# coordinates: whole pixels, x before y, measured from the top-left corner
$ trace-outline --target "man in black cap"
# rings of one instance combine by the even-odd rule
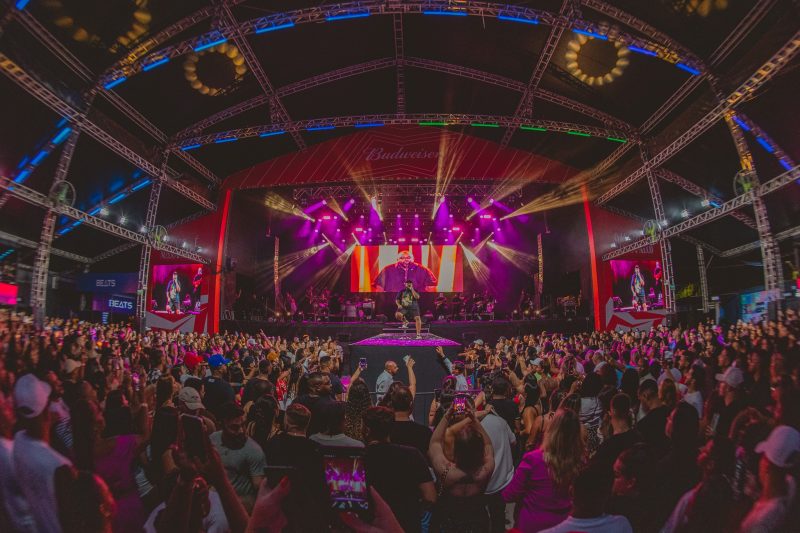
[[[420,294],[414,289],[412,280],[405,280],[405,286],[398,294],[396,298],[396,303],[398,308],[395,314],[396,319],[402,321],[404,330],[409,325],[408,316],[414,317],[416,329],[416,338],[421,340],[421,325],[422,325],[419,306]]]

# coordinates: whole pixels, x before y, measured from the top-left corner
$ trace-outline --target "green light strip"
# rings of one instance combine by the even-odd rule
[[[500,126],[499,124],[495,123],[471,123],[472,128],[473,127],[482,127],[499,128]]]
[[[606,137],[606,139],[612,141],[621,143],[625,143],[628,141],[625,139],[618,138],[612,137]]]
[[[521,128],[520,129],[528,131],[534,131],[545,132],[548,130],[545,128],[531,126],[527,126],[523,125],[519,127]]]
[[[418,122],[418,125],[425,126],[445,126],[449,125],[445,122],[427,121]]]
[[[591,135],[587,133],[575,131],[569,130],[571,131],[567,131],[567,134],[585,137],[591,137]]]

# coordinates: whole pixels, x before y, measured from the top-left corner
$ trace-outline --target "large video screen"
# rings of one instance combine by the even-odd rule
[[[152,266],[148,307],[149,311],[176,313],[199,312],[206,304],[207,296],[207,280],[201,264],[164,264]]]
[[[613,296],[618,299],[615,302],[615,308],[621,308],[636,307],[635,291],[644,295],[644,301],[650,309],[663,305],[662,269],[659,262],[652,260],[610,260],[613,277]],[[639,269],[639,275],[635,275],[637,265]]]
[[[380,246],[356,246],[351,257],[351,292],[398,292],[403,289],[405,280],[411,279],[417,292],[463,292],[463,254],[459,245],[382,245]]]

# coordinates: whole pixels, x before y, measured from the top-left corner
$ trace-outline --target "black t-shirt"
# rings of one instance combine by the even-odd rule
[[[333,396],[337,396],[344,393],[344,388],[342,383],[339,377],[333,373],[328,373],[331,383],[331,388]]]
[[[632,429],[622,433],[613,435],[602,443],[598,448],[592,460],[593,464],[612,471],[614,462],[622,452],[630,448],[635,444],[643,441],[642,437],[637,430]]]
[[[312,396],[308,394],[304,394],[293,401],[302,405],[309,409],[311,413],[311,418],[308,429],[308,435],[312,435],[324,431],[326,425],[327,409],[336,401],[329,396]]]
[[[412,308],[418,306],[418,302],[413,296],[413,292],[409,289],[405,288],[399,292],[396,298],[396,302],[397,302],[403,307],[408,308]]]
[[[366,464],[368,481],[380,494],[390,507],[406,533],[420,531],[421,508],[419,485],[432,480],[428,465],[419,451],[414,448],[388,443],[370,444],[366,449]]]
[[[643,441],[653,448],[654,451],[659,458],[666,454],[669,446],[669,441],[665,433],[666,422],[669,414],[669,408],[665,406],[660,406],[648,412],[636,425],[635,429],[642,435]]]
[[[212,377],[206,377],[203,381],[205,393],[203,399],[203,406],[218,418],[220,417],[219,410],[220,406],[228,402],[233,402],[235,399],[235,394],[233,389],[229,383],[220,378]]]
[[[487,404],[492,406],[497,414],[506,421],[512,432],[516,432],[516,426],[515,421],[521,417],[517,404],[513,400],[505,398],[501,399],[493,399],[488,399]]]
[[[427,460],[429,444],[433,432],[428,427],[413,421],[395,421],[392,426],[390,437],[391,443],[416,448],[423,456]]]

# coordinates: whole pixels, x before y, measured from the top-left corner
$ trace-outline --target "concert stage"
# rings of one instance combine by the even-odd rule
[[[592,321],[586,318],[574,319],[544,319],[512,321],[508,320],[484,321],[433,321],[426,324],[432,334],[464,344],[470,343],[476,339],[481,339],[488,343],[495,343],[500,336],[510,337],[546,331],[570,334],[591,331]],[[276,322],[234,320],[221,320],[220,331],[235,331],[257,333],[260,329],[268,334],[290,339],[305,334],[315,337],[325,338],[330,337],[344,343],[354,343],[381,334],[386,325],[380,322]]]

